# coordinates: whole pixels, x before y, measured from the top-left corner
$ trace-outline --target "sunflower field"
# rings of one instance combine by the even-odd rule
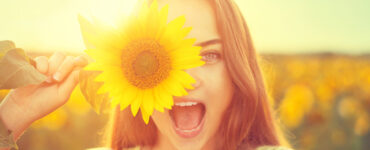
[[[326,53],[320,54],[281,55],[261,54],[260,61],[271,102],[276,111],[275,114],[279,120],[283,130],[291,144],[296,149],[309,150],[325,150],[332,149],[345,150],[352,149],[361,150],[370,149],[370,55],[345,55]],[[104,114],[99,115],[95,113],[84,99],[79,87],[76,87],[67,103],[59,109],[38,121],[34,122],[31,126],[17,142],[20,149],[35,150],[80,150],[100,146],[104,138],[104,132],[105,126],[108,120],[108,115]],[[8,91],[6,90],[0,90],[0,99],[4,98]]]
[[[267,55],[263,56],[262,63],[269,92],[273,100],[274,106],[279,119],[288,138],[294,148],[307,150],[320,149],[324,150],[333,149],[341,149],[345,150],[352,149],[370,149],[370,134],[369,130],[370,124],[370,55],[353,56],[329,54],[317,54],[315,55],[293,55],[289,56],[277,55]]]

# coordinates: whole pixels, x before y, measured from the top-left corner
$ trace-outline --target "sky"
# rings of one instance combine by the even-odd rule
[[[259,0],[235,0],[243,14],[247,22],[257,51],[261,53],[303,53],[332,52],[356,54],[370,53],[370,0]],[[111,22],[119,16],[114,14],[126,13],[133,8],[134,0],[19,0],[0,0],[0,40],[11,40],[15,42],[17,46],[28,51],[39,51],[43,52],[64,51],[77,53],[82,52],[85,48],[83,43],[77,18],[78,13],[84,16],[94,15],[107,22]]]

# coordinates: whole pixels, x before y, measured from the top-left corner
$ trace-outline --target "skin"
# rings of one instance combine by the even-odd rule
[[[89,63],[86,58],[82,56],[77,57],[67,56],[61,52],[56,52],[49,58],[42,56],[35,58],[37,70],[48,77],[48,79],[39,85],[30,85],[11,90],[0,106],[0,117],[3,121],[5,126],[13,133],[15,141],[22,133],[25,129],[29,127],[31,123],[45,116],[66,103],[69,98],[71,93],[77,84],[80,69]]]
[[[155,111],[152,116],[154,122],[159,130],[159,135],[157,144],[153,147],[143,147],[142,149],[148,149],[159,150],[163,149],[196,150],[200,149],[205,150],[214,150],[218,149],[221,138],[218,131],[222,116],[231,101],[234,90],[222,56],[222,46],[220,42],[220,36],[216,27],[215,15],[209,3],[205,0],[189,0],[183,1],[177,0],[165,1],[158,1],[161,8],[166,4],[170,4],[168,20],[172,20],[178,16],[185,15],[186,19],[185,26],[194,27],[187,37],[197,39],[196,45],[202,46],[201,55],[206,64],[200,67],[186,70],[197,82],[193,85],[195,89],[187,91],[189,94],[182,98],[189,98],[196,99],[201,102],[206,106],[205,121],[202,131],[195,137],[186,139],[179,136],[175,133],[172,127],[172,122],[168,110],[163,113]],[[66,56],[61,53],[55,53],[49,58],[43,56],[35,58],[36,62],[36,69],[50,78],[39,85],[31,85],[12,90],[0,105],[0,117],[8,129],[12,131],[16,140],[31,123],[47,115],[67,102],[71,93],[78,82],[78,74],[81,68],[88,64],[87,58],[81,56],[77,57]],[[175,102],[180,99],[176,97]]]
[[[156,111],[153,113],[152,118],[159,131],[159,138],[157,144],[151,148],[147,147],[143,149],[152,149],[157,150],[164,149],[195,150],[199,149],[206,150],[214,150],[219,148],[220,135],[218,133],[219,126],[221,122],[222,116],[230,103],[234,91],[231,80],[224,62],[222,58],[222,47],[220,42],[220,36],[217,30],[215,16],[211,5],[205,0],[190,0],[184,1],[177,0],[165,1],[167,2],[158,1],[160,7],[169,3],[169,21],[181,15],[185,15],[186,19],[185,26],[189,26],[194,27],[187,37],[196,38],[197,40],[196,45],[202,45],[201,55],[206,64],[200,67],[190,69],[185,71],[188,73],[197,81],[194,85],[194,89],[188,91],[189,94],[183,98],[195,99],[205,104],[206,108],[205,119],[204,125],[202,131],[196,136],[192,138],[183,138],[176,134],[172,126],[172,121],[168,109],[163,113]],[[180,99],[182,98],[175,98],[175,102]],[[208,41],[214,41],[209,43]]]

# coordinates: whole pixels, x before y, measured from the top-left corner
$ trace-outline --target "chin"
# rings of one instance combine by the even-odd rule
[[[175,141],[177,142],[173,143],[175,148],[177,149],[175,150],[200,150],[202,149],[204,145],[202,143],[195,141],[189,142],[185,142]]]

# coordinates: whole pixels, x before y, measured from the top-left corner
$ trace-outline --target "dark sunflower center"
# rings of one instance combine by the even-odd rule
[[[158,70],[159,66],[159,61],[152,52],[148,51],[144,51],[137,55],[137,59],[133,61],[132,66],[135,73],[138,77],[142,77],[149,76],[153,74]]]
[[[121,64],[123,72],[128,81],[133,85],[139,88],[144,89],[155,87],[157,85],[167,78],[171,69],[171,63],[169,55],[161,45],[156,41],[148,39],[137,41],[131,42],[123,51],[121,56],[122,60]]]

